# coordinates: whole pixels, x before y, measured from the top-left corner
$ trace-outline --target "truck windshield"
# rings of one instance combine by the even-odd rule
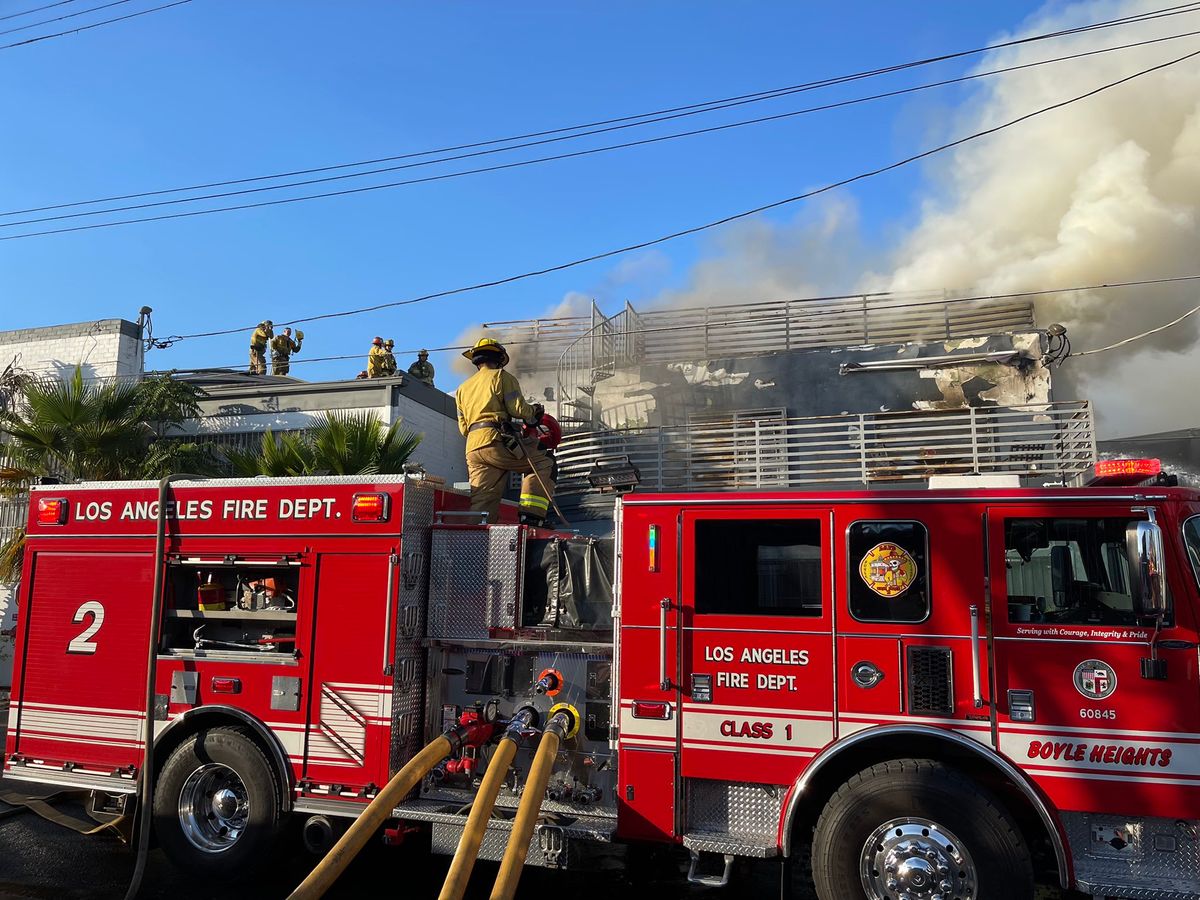
[[[1187,551],[1198,585],[1200,585],[1200,516],[1194,516],[1185,522],[1183,530]]]

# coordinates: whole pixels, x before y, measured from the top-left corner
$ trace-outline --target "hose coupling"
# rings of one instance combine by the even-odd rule
[[[562,675],[559,671],[549,668],[542,671],[539,675],[538,679],[535,683],[534,688],[536,694],[552,697],[556,696],[560,691],[565,683]]]
[[[581,720],[578,710],[573,706],[567,703],[560,703],[551,707],[545,730],[549,731],[554,730],[562,740],[573,738],[579,731]]]
[[[459,723],[442,734],[450,744],[451,755],[455,755],[461,752],[464,747],[481,747],[490,741],[496,729],[496,724],[477,718],[470,718],[465,714]]]
[[[504,736],[509,739],[519,744],[529,733],[537,728],[539,721],[539,713],[534,707],[526,705],[518,709],[508,721]]]

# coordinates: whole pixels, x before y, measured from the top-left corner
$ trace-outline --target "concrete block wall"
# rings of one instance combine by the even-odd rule
[[[0,370],[12,363],[27,373],[41,375],[67,375],[72,373],[80,365],[86,378],[102,378],[119,376],[136,377],[142,373],[143,354],[137,324],[122,319],[106,319],[91,322],[23,329],[0,332]]]

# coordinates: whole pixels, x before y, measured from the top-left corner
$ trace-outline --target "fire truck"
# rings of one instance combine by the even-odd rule
[[[450,874],[463,885],[477,859],[565,869],[609,865],[655,846],[678,854],[694,882],[723,886],[746,859],[777,864],[785,887],[811,879],[821,900],[1030,900],[1040,879],[1102,897],[1200,898],[1200,492],[1172,484],[1153,461],[1108,461],[1088,487],[979,486],[816,493],[626,494],[615,499],[612,535],[593,537],[473,517],[465,497],[426,475],[40,485],[31,496],[4,777],[90,791],[95,812],[146,809],[157,841],[180,866],[228,875],[260,862],[288,816],[299,816],[314,847],[387,820],[428,833],[433,852],[456,856]]]

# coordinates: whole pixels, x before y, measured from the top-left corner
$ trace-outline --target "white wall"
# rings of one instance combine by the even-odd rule
[[[27,373],[40,375],[71,374],[77,365],[82,367],[85,377],[94,378],[121,376],[137,376],[141,375],[143,357],[137,324],[119,319],[107,319],[93,322],[51,326],[0,332],[0,370],[12,363]]]

